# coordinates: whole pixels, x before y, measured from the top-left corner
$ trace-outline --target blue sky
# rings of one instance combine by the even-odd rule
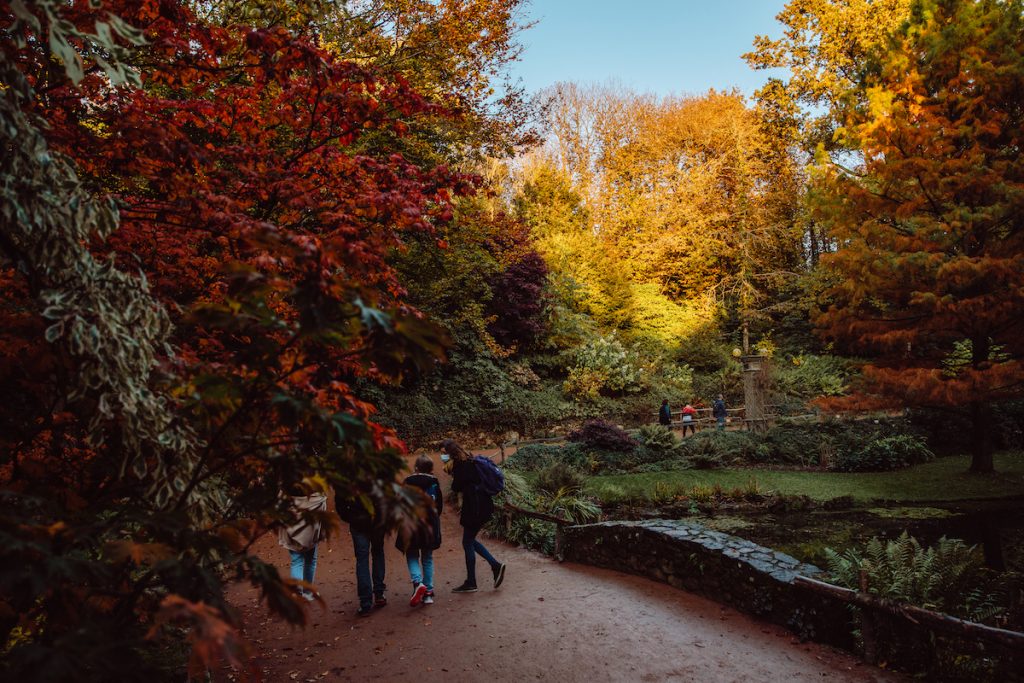
[[[613,79],[635,90],[662,94],[701,94],[710,88],[729,89],[735,86],[748,96],[767,79],[767,74],[750,69],[740,56],[751,49],[755,34],[781,35],[782,27],[774,18],[784,6],[784,0],[532,0],[527,18],[539,22],[520,36],[525,49],[520,62],[512,66],[511,74],[520,79],[530,93],[557,82],[603,83]]]

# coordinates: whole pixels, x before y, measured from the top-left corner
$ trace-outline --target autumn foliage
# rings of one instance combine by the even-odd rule
[[[836,279],[827,308],[817,320],[825,333],[846,348],[871,357],[858,403],[936,406],[969,414],[973,422],[974,470],[992,470],[990,404],[1024,395],[1024,226],[1022,222],[1024,166],[1020,156],[1024,126],[1024,23],[1020,2],[932,0],[914,3],[910,20],[884,49],[876,51],[863,74],[866,102],[847,109],[843,133],[848,144],[863,151],[863,167],[852,173],[833,165],[825,166],[815,185],[816,215],[829,229],[841,248],[824,260]]]
[[[350,384],[356,377],[391,383],[444,357],[444,333],[402,302],[405,291],[387,257],[414,235],[433,240],[437,226],[450,219],[454,198],[474,192],[475,180],[437,164],[412,163],[394,149],[364,143],[381,132],[400,140],[417,121],[458,117],[417,93],[400,74],[384,75],[341,59],[300,28],[202,20],[184,3],[164,0],[65,3],[44,1],[4,6],[0,13],[8,121],[39,137],[39,152],[67,162],[90,196],[115,199],[118,209],[81,244],[102,272],[120,273],[127,329],[136,328],[138,359],[118,355],[103,343],[101,322],[114,304],[112,285],[85,299],[74,293],[92,286],[72,268],[56,271],[44,242],[66,227],[39,211],[36,232],[19,232],[6,221],[0,257],[0,387],[20,401],[4,408],[0,482],[5,500],[1,531],[0,622],[6,643],[4,676],[20,680],[143,680],[152,675],[152,651],[168,624],[190,626],[195,647],[191,670],[197,675],[218,656],[235,660],[245,652],[237,637],[237,616],[223,598],[222,580],[229,576],[257,584],[269,609],[298,622],[306,614],[289,581],[246,549],[287,514],[279,492],[296,488],[327,489],[362,500],[380,499],[394,524],[408,517],[415,503],[392,484],[404,446],[394,433],[372,421],[373,406],[357,398]],[[27,188],[4,205],[31,207],[35,197]],[[54,61],[47,37],[59,31],[58,52],[66,69]],[[107,359],[84,387],[76,380],[99,360]],[[137,86],[111,76],[120,67],[138,76]],[[151,409],[153,420],[139,422],[135,405]],[[68,195],[73,227],[79,200]],[[135,384],[113,381],[131,370]],[[96,641],[120,654],[105,658]],[[158,425],[139,434],[133,424]]]

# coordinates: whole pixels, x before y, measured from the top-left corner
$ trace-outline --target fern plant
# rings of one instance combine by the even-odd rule
[[[601,508],[581,492],[579,475],[563,464],[556,464],[540,474],[546,475],[545,489],[533,488],[525,477],[515,472],[505,471],[505,489],[495,501],[500,512],[493,516],[487,527],[489,532],[508,541],[549,554],[554,553],[555,523],[531,518],[501,507],[502,503],[553,515],[575,524],[597,521],[601,515]]]
[[[888,541],[872,538],[863,550],[851,549],[841,554],[830,548],[825,551],[828,570],[836,584],[859,590],[861,571],[866,573],[868,593],[889,600],[906,603],[976,621],[989,621],[1003,613],[1005,608],[1001,601],[1002,593],[991,572],[984,567],[982,555],[977,546],[969,545],[958,539],[941,538],[934,546],[924,548],[917,539],[904,532],[898,539]]]
[[[657,451],[669,451],[677,449],[681,444],[680,439],[673,433],[671,429],[663,425],[658,424],[642,425],[637,432],[637,439],[645,446],[649,449]]]

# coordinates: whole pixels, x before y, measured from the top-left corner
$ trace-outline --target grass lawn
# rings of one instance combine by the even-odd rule
[[[586,492],[604,502],[650,499],[657,484],[662,491],[667,487],[682,493],[695,485],[712,486],[719,484],[725,489],[741,488],[754,478],[762,491],[790,495],[805,495],[818,500],[849,496],[860,502],[875,500],[898,501],[944,501],[1024,495],[1024,451],[998,453],[995,457],[995,473],[982,475],[966,473],[971,459],[967,456],[947,457],[902,471],[877,473],[857,473],[782,471],[751,469],[691,470],[592,477],[587,483]]]

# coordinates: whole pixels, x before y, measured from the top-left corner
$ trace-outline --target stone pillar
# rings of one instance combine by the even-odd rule
[[[741,356],[743,371],[744,401],[745,412],[744,423],[747,429],[756,433],[762,433],[768,430],[769,422],[769,417],[766,404],[765,379],[766,357],[758,354]]]

